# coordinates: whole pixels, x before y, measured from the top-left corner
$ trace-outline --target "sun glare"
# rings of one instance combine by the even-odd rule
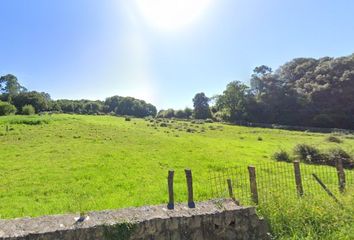
[[[163,31],[175,31],[189,26],[193,24],[202,17],[210,6],[213,0],[135,0],[137,7],[147,24],[151,25],[153,27]]]

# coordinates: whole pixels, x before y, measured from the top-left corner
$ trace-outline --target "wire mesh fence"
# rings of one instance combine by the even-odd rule
[[[295,164],[291,163],[277,162],[267,162],[253,165],[255,172],[255,178],[258,201],[260,204],[270,201],[278,196],[297,197],[302,192],[305,195],[326,195],[326,192],[316,180],[313,175],[314,173],[335,196],[340,193],[339,188],[340,184],[338,172],[338,168],[329,166],[315,165],[311,165],[300,163],[299,165],[301,192],[299,192],[299,182],[296,183]],[[252,200],[253,194],[251,190],[251,179],[249,167],[238,167],[220,169],[209,172],[209,187],[212,198],[224,198],[231,197],[227,182],[228,178],[232,185],[232,193],[237,200],[243,205],[249,205],[254,204],[254,200]],[[353,189],[354,183],[354,170],[343,170],[345,177],[345,189]]]

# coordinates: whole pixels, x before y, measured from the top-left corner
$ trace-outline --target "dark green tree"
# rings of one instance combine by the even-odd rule
[[[223,116],[224,120],[231,121],[247,121],[251,120],[249,115],[251,114],[251,105],[257,104],[253,101],[253,96],[250,91],[248,86],[238,81],[233,81],[227,85],[226,90],[220,95],[216,97],[216,101],[215,105],[217,110],[223,112]]]
[[[184,110],[185,116],[185,118],[189,119],[190,118],[191,118],[193,114],[193,110],[190,108],[186,107]]]
[[[18,94],[27,90],[25,87],[21,86],[19,82],[18,81],[17,77],[11,74],[6,74],[8,75],[1,76],[0,79],[0,93],[5,96],[2,97],[3,100],[4,98],[8,101],[11,102],[13,97],[14,96]]]
[[[194,113],[194,118],[199,119],[206,119],[211,117],[211,115],[209,107],[209,103],[210,99],[202,92],[203,93],[197,93],[193,99]]]
[[[104,109],[108,112],[113,112],[119,115],[128,115],[138,117],[155,116],[157,112],[156,107],[151,104],[145,102],[145,101],[129,97],[114,96],[106,99],[104,105],[105,105]]]
[[[186,115],[184,111],[182,110],[176,110],[174,113],[175,117],[181,119],[187,118],[186,117]]]
[[[13,103],[16,107],[17,109],[21,110],[23,106],[28,105],[32,105],[37,113],[44,111],[48,111],[49,109],[50,102],[50,98],[48,98],[48,94],[34,91],[30,91],[32,92],[21,92],[13,97]]]
[[[264,80],[266,75],[270,75],[272,73],[272,69],[269,67],[265,65],[262,65],[257,67],[253,70],[253,74],[251,75],[251,79],[250,81],[251,87],[255,94],[259,94],[263,92],[265,87],[264,84],[263,80]]]

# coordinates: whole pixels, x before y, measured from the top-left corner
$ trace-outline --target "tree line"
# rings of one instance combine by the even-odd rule
[[[259,67],[255,68],[250,80],[250,88],[239,82],[233,82],[228,85],[223,93],[216,97],[216,111],[220,113],[221,118],[231,121],[245,121],[265,123],[273,123],[291,125],[308,126],[330,128],[343,128],[354,129],[354,54],[349,56],[336,58],[325,57],[320,59],[308,58],[297,58],[281,66],[273,72],[272,69],[264,65]]]
[[[336,58],[325,57],[317,59],[311,58],[296,58],[284,64],[274,71],[270,67],[263,65],[255,68],[247,85],[239,81],[231,81],[222,93],[209,98],[203,93],[196,94],[193,100],[194,109],[193,116],[200,119],[212,118],[216,120],[237,123],[247,122],[273,124],[328,128],[335,128],[354,129],[354,54],[348,56]]]
[[[50,111],[51,112],[57,112],[81,114],[88,114],[95,115],[100,114],[127,115],[137,117],[155,116],[157,112],[156,107],[144,101],[130,97],[113,96],[108,98],[104,101],[80,100],[72,100],[62,99],[53,101],[48,93],[33,91],[29,91],[19,83],[17,78],[13,75],[9,74],[4,76],[0,77],[0,115],[21,114],[32,114]]]
[[[193,109],[187,108],[180,110],[168,109],[157,112],[156,107],[144,101],[130,97],[112,96],[103,101],[79,100],[51,100],[49,94],[41,92],[31,91],[20,85],[15,76],[7,75],[0,78],[0,115],[17,112],[21,114],[24,106],[32,105],[36,113],[44,111],[55,111],[67,113],[88,114],[107,114],[128,115],[138,117],[150,116],[164,118],[188,118],[204,119],[211,118],[215,120],[237,123],[247,122],[290,125],[311,127],[338,128],[354,129],[354,54],[348,56],[335,58],[325,57],[317,59],[311,58],[296,58],[284,64],[274,71],[266,65],[256,67],[250,77],[248,85],[239,81],[231,81],[222,93],[208,98],[203,92],[197,93],[193,99]]]

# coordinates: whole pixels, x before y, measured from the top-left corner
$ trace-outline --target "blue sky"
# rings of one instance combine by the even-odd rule
[[[238,80],[247,83],[254,67],[263,64],[276,68],[283,63],[296,57],[344,56],[354,52],[354,0],[299,0],[295,1],[273,0],[98,0],[0,0],[0,75],[11,73],[17,76],[22,84],[31,90],[44,91],[50,93],[53,99],[63,98],[74,99],[103,99],[111,95],[131,96],[144,99],[160,108],[182,108],[192,105],[192,99],[195,93],[204,91],[209,97],[222,92],[228,82]]]

